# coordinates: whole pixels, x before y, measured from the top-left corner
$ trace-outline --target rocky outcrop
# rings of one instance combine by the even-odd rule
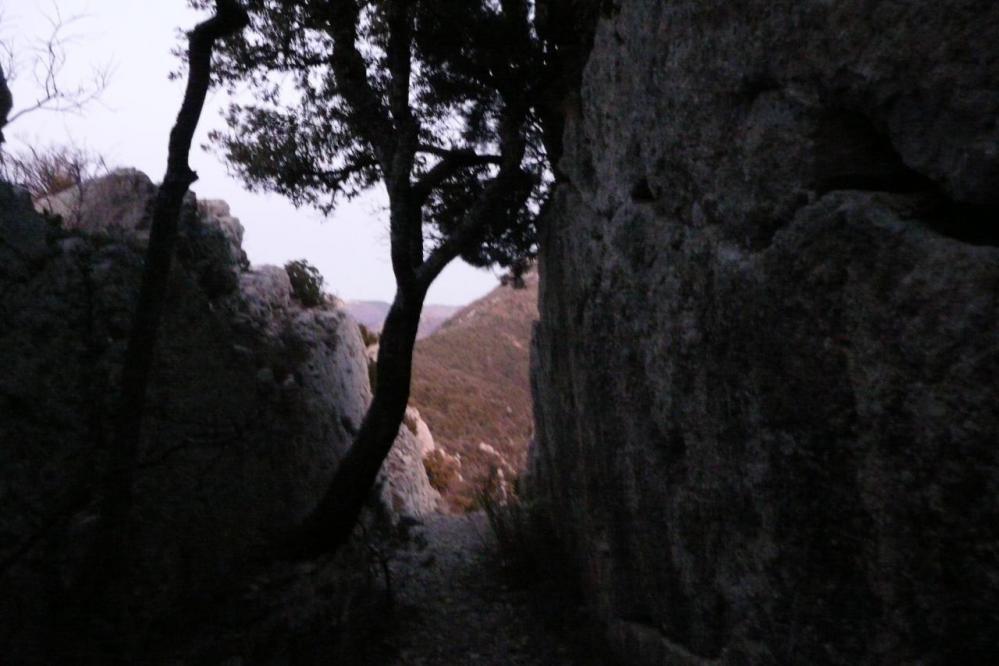
[[[999,447],[999,248],[999,41],[999,4],[977,0],[789,2],[625,1],[604,4],[577,109],[570,110],[561,170],[566,174],[544,228],[541,249],[541,320],[535,339],[536,444],[532,453],[533,492],[550,505],[577,559],[586,589],[628,663],[983,663],[999,650]]]
[[[260,560],[260,552],[315,507],[361,422],[370,397],[364,346],[356,323],[333,304],[307,309],[295,300],[287,273],[278,267],[250,268],[240,248],[242,228],[223,202],[195,202],[192,195],[186,203],[150,389],[137,481],[136,546],[128,561],[134,578],[131,623],[142,631],[170,638],[179,618],[239,582],[240,573]],[[0,559],[4,593],[0,597],[0,643],[5,661],[30,664],[41,632],[48,631],[66,586],[77,575],[96,516],[96,507],[123,351],[141,270],[153,185],[144,175],[126,171],[86,185],[81,196],[68,192],[38,205],[61,218],[36,215],[28,198],[0,184],[0,378]],[[382,476],[394,492],[381,491],[388,513],[426,510],[424,493],[432,494],[420,461],[402,459]],[[365,574],[341,569],[340,579]]]
[[[415,408],[407,407],[405,418],[394,444],[383,464],[380,480],[381,497],[396,515],[425,518],[442,507],[440,492],[431,486],[424,464],[424,458],[436,449],[430,429]]]

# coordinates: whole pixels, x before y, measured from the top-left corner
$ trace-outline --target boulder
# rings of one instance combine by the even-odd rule
[[[626,0],[604,4],[577,102],[570,99],[561,182],[541,230],[541,321],[534,339],[535,438],[530,491],[549,506],[575,559],[586,593],[628,663],[812,663],[816,664],[985,663],[999,651],[999,382],[999,51],[999,4],[977,0],[838,1],[828,2]]]
[[[160,632],[164,651],[183,641],[180,618],[195,616],[240,586],[273,545],[317,505],[365,413],[370,396],[364,346],[354,320],[332,304],[306,309],[293,299],[287,273],[278,267],[249,268],[239,244],[243,230],[222,202],[197,203],[192,194],[185,203],[150,385],[136,480],[134,550],[128,554],[130,641],[147,631]],[[0,651],[9,663],[39,663],[54,657],[44,652],[69,584],[78,577],[96,519],[123,354],[141,273],[154,185],[137,171],[114,174],[39,204],[49,217],[35,213],[24,195],[0,183],[0,434],[0,577]],[[375,498],[390,514],[424,508],[405,494],[427,478],[420,461],[402,457],[385,474],[390,479],[401,477],[398,502]],[[339,559],[332,569],[341,579],[364,578],[364,568],[350,569]],[[346,584],[330,587],[344,590],[341,605],[352,593]],[[155,664],[152,646],[143,659]],[[308,617],[310,610],[300,607],[297,617]]]
[[[63,228],[86,230],[91,232],[116,230],[120,232],[147,235],[151,224],[152,204],[157,188],[146,175],[135,169],[119,169],[104,177],[91,180],[57,193],[40,198],[34,205],[41,212],[61,218]]]
[[[404,422],[405,427],[409,429],[414,436],[418,444],[418,449],[421,455],[426,455],[436,448],[433,436],[428,425],[423,419],[419,411],[414,407],[408,406],[406,412]]]
[[[434,451],[433,439],[428,427],[415,408],[407,407],[406,417],[393,446],[383,466],[380,478],[382,500],[392,508],[396,515],[423,518],[441,509],[441,495],[431,484],[424,466],[424,458]]]

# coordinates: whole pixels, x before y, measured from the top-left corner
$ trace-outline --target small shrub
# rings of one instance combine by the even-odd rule
[[[371,345],[378,344],[380,340],[380,334],[377,332],[372,330],[363,324],[358,322],[358,324],[365,347],[370,347]]]
[[[317,307],[325,302],[323,290],[324,279],[317,268],[303,259],[287,262],[284,267],[289,277],[291,283],[293,296],[305,307]]]
[[[565,564],[567,560],[561,544],[556,536],[548,513],[537,503],[522,499],[516,487],[512,489],[495,467],[486,486],[477,493],[476,503],[485,513],[492,533],[495,539],[498,555],[502,565],[516,580],[527,585],[542,580],[551,582],[566,575]],[[563,586],[568,585],[569,580],[560,580]]]
[[[86,150],[72,146],[54,146],[46,148],[37,148],[33,147],[18,153],[0,155],[0,179],[17,184],[27,190],[34,201],[59,193],[110,172],[103,158]]]
[[[439,449],[435,449],[425,456],[423,462],[431,486],[443,494],[459,476],[460,462],[454,457]]]
[[[563,637],[561,642],[572,647],[573,664],[604,666],[621,663],[609,652],[602,638],[601,624],[584,599],[581,581],[572,565],[573,560],[556,533],[554,518],[548,508],[540,502],[524,500],[518,488],[514,488],[503,501],[499,492],[480,491],[476,502],[486,515],[495,543],[495,555],[501,571],[512,585],[529,590],[528,599],[546,631]]]

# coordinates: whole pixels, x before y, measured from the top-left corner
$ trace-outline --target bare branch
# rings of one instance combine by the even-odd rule
[[[499,172],[488,184],[472,206],[467,210],[457,229],[427,257],[417,272],[417,282],[426,290],[449,262],[461,254],[462,250],[480,234],[495,216],[504,214],[503,200],[517,189],[511,185],[522,175],[521,166],[526,150],[526,141],[521,131],[524,115],[523,110],[508,106],[503,113],[501,132],[501,155]],[[521,196],[525,202],[530,193],[525,191]]]
[[[55,6],[55,15],[48,19],[51,29],[49,36],[36,48],[31,68],[39,92],[34,101],[14,112],[8,84],[14,77],[14,51],[9,44],[1,44],[2,57],[6,64],[6,72],[2,71],[5,63],[0,63],[0,129],[33,112],[42,111],[65,113],[78,113],[101,97],[108,87],[111,74],[110,64],[95,68],[89,80],[74,86],[66,87],[63,72],[68,60],[66,46],[73,39],[65,34],[65,28],[83,19],[82,14],[64,19]]]
[[[18,184],[28,190],[35,202],[44,197],[58,193],[71,187],[82,187],[85,182],[109,171],[104,159],[79,145],[66,145],[45,147],[31,146],[24,150],[6,155],[0,165],[0,177],[9,182]]]
[[[503,161],[501,155],[480,154],[468,149],[444,149],[432,146],[421,145],[417,151],[441,157],[439,161],[413,184],[412,190],[415,201],[422,205],[434,190],[463,169],[477,166],[498,165]]]

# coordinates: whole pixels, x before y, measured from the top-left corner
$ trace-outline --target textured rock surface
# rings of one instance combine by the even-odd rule
[[[541,323],[535,334],[536,442],[532,459],[534,491],[551,503],[578,558],[590,595],[630,663],[981,663],[999,650],[999,277],[999,41],[999,4],[973,0],[753,2],[623,0],[603,14],[583,82],[581,107],[570,117],[562,166],[570,182],[561,187],[542,239]]]
[[[36,202],[37,210],[62,218],[62,227],[69,229],[80,229],[94,231],[106,231],[113,230],[148,234],[151,218],[145,204],[150,203],[155,196],[156,187],[145,174],[133,169],[124,169],[114,172],[113,177],[95,179],[42,198]]]
[[[370,394],[364,347],[356,323],[334,305],[305,309],[292,298],[287,273],[276,267],[249,268],[239,245],[243,229],[221,201],[195,205],[192,196],[186,206],[151,385],[137,481],[138,546],[130,558],[135,577],[135,624],[153,632],[178,608],[231,583],[265,543],[299,521],[318,501],[362,419]],[[0,435],[0,559],[4,593],[0,597],[0,651],[15,664],[25,641],[36,638],[76,569],[95,520],[95,503],[132,303],[137,293],[152,185],[143,175],[128,171],[85,186],[82,202],[65,193],[59,199],[77,222],[64,226],[45,221],[31,210],[30,201],[0,183]],[[431,490],[420,462],[403,459],[386,474],[399,499],[385,502],[390,510],[423,510],[423,496],[411,498],[406,493]]]
[[[382,499],[396,514],[414,517],[425,517],[437,511],[441,505],[440,493],[430,485],[423,459],[435,449],[432,433],[415,408],[408,407],[404,421],[392,449],[384,462],[380,478]]]

